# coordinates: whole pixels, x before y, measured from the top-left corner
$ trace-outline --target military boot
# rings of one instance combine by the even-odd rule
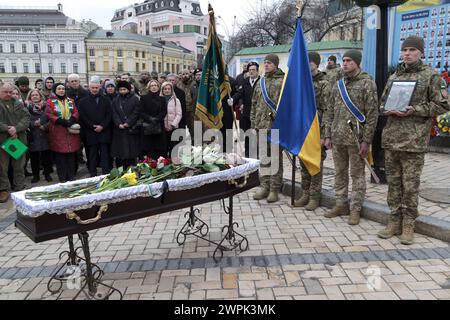
[[[254,195],[253,199],[256,200],[262,200],[268,197],[269,193],[270,193],[269,190],[265,189],[266,188],[262,188]]]
[[[360,211],[354,210],[352,210],[348,218],[348,224],[351,225],[358,225],[360,222]]]
[[[400,238],[400,242],[405,245],[411,245],[413,244],[414,236],[414,232],[415,220],[412,218],[406,215],[403,216],[402,230],[402,234]]]
[[[3,203],[7,202],[10,196],[10,193],[6,191],[0,191],[0,203]]]
[[[402,220],[400,215],[391,215],[389,218],[388,223],[385,229],[377,233],[378,237],[384,239],[388,239],[396,235],[401,235],[402,231]]]
[[[271,191],[268,196],[267,198],[267,202],[269,203],[273,203],[278,202],[279,198],[278,196],[278,192]]]
[[[302,197],[294,202],[294,207],[303,207],[308,204],[309,200],[309,193],[307,191],[303,191]]]
[[[319,206],[320,202],[320,200],[316,199],[310,199],[310,200],[306,206],[305,207],[306,210],[308,211],[312,211],[316,210]]]
[[[348,204],[346,205],[337,205],[332,209],[330,211],[326,212],[324,216],[327,218],[336,218],[334,217],[349,215],[349,206]]]

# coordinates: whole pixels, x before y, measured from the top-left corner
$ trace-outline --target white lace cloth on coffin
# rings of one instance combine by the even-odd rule
[[[55,214],[65,214],[71,212],[90,208],[96,206],[115,203],[137,198],[161,195],[163,191],[163,182],[154,183],[149,185],[143,185],[104,192],[97,194],[86,195],[71,199],[58,200],[50,202],[46,201],[32,201],[25,198],[25,193],[30,192],[34,192],[51,191],[62,186],[68,186],[85,182],[100,182],[105,176],[101,176],[72,182],[44,187],[32,188],[34,189],[13,193],[11,196],[16,208],[22,214],[34,218],[38,217],[46,213]],[[169,191],[179,191],[193,189],[211,183],[218,181],[226,181],[243,177],[248,174],[258,171],[260,164],[260,160],[246,159],[244,164],[227,170],[190,177],[171,180],[167,180]]]

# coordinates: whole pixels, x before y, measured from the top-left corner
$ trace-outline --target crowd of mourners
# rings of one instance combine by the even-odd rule
[[[29,148],[26,155],[16,160],[6,152],[0,152],[0,203],[7,202],[10,191],[24,190],[27,176],[31,177],[31,184],[39,182],[42,176],[49,182],[53,181],[52,174],[56,173],[59,183],[76,180],[80,165],[86,165],[91,177],[101,174],[108,174],[114,166],[128,168],[146,157],[154,159],[161,157],[170,157],[171,150],[177,142],[171,141],[172,132],[179,128],[187,128],[193,133],[198,86],[202,73],[200,69],[185,70],[177,74],[170,73],[142,72],[137,81],[127,73],[106,79],[94,76],[83,86],[78,74],[68,75],[64,82],[59,82],[50,76],[44,79],[38,79],[32,86],[26,76],[19,77],[14,83],[0,82],[0,141],[4,142],[9,138],[18,139]]]

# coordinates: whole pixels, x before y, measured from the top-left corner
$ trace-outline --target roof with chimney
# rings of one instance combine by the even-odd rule
[[[191,53],[191,51],[170,41],[166,41],[160,40],[154,38],[133,33],[121,30],[113,30],[97,29],[97,30],[90,32],[87,39],[100,39],[104,40],[107,39],[118,40],[116,41],[123,40],[132,40],[144,42],[151,44],[152,46],[160,48],[165,47],[181,50],[186,53]]]

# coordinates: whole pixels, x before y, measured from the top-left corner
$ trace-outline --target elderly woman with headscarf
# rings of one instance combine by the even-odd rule
[[[161,88],[161,96],[166,100],[167,108],[167,114],[164,120],[164,127],[166,135],[166,139],[167,153],[169,157],[173,148],[177,142],[171,139],[173,131],[177,129],[182,118],[182,110],[180,100],[176,97],[173,86],[171,82],[164,82]]]
[[[119,94],[113,101],[112,106],[113,132],[111,148],[111,156],[115,158],[116,166],[126,168],[130,166],[136,165],[136,160],[141,151],[140,144],[140,136],[141,132],[140,127],[137,123],[138,121],[138,116],[132,116],[136,114],[139,107],[139,99],[135,94],[131,93],[131,84],[126,81],[119,81],[117,86]]]
[[[73,100],[68,98],[66,94],[66,89],[63,83],[56,83],[53,87],[52,91],[55,96],[47,101],[46,111],[46,115],[49,121],[49,137],[50,149],[54,152],[57,172],[60,182],[65,182],[74,180],[76,175],[77,153],[80,148],[79,126],[77,123],[79,119],[78,111]]]

